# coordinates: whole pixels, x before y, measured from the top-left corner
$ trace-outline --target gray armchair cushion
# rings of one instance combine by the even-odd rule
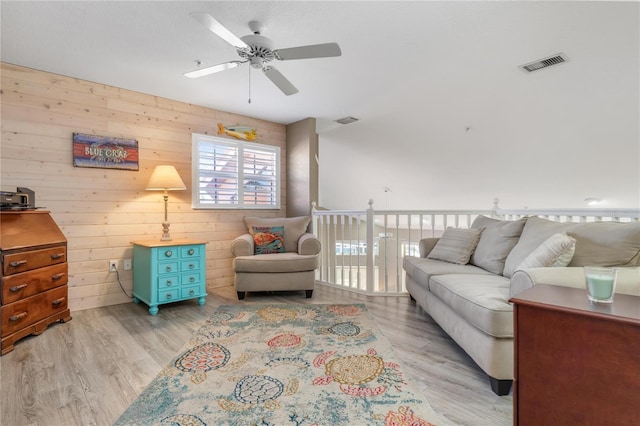
[[[301,217],[282,218],[245,217],[244,221],[247,227],[248,232],[251,233],[254,226],[263,227],[280,226],[284,226],[284,240],[285,252],[297,252],[298,248],[298,241],[303,234],[307,232],[307,228],[310,222],[310,217],[306,216],[299,216]]]
[[[236,257],[233,261],[233,266],[236,273],[240,272],[259,273],[286,273],[308,271],[313,271],[319,267],[319,257],[316,255],[299,255],[295,253],[274,253],[272,254],[263,254],[257,255]]]

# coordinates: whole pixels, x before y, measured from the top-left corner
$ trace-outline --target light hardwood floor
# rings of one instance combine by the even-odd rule
[[[16,344],[15,350],[0,358],[1,387],[0,424],[4,426],[40,425],[44,426],[111,425],[214,310],[220,304],[251,303],[365,303],[408,371],[407,377],[419,387],[436,412],[455,425],[512,425],[512,396],[499,397],[492,392],[487,377],[429,316],[406,297],[366,296],[318,284],[312,299],[306,299],[303,292],[265,293],[252,293],[242,302],[238,301],[233,287],[210,289],[206,304],[201,307],[194,301],[162,305],[157,317],[148,315],[146,305],[130,303],[72,312],[73,320],[65,324],[54,324],[41,335],[25,338]]]

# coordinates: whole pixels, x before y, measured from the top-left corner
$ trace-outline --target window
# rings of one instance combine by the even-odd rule
[[[280,147],[264,145],[242,141],[236,141],[218,137],[199,134],[192,134],[193,190],[193,208],[263,209],[280,209]]]

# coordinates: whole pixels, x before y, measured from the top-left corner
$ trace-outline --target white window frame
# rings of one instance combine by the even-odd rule
[[[192,207],[195,209],[262,209],[277,210],[281,208],[281,174],[280,147],[276,146],[254,143],[250,142],[194,133],[192,136]],[[219,203],[209,200],[204,200],[201,193],[201,163],[200,165],[201,147],[205,144],[221,145],[237,149],[238,166],[235,172],[237,177],[236,181],[238,184],[235,189],[238,195],[236,203],[231,203],[227,201],[223,203]],[[274,190],[271,191],[271,196],[275,199],[275,203],[265,204],[253,204],[244,200],[244,185],[239,185],[240,182],[244,182],[244,169],[243,165],[245,149],[254,150],[274,156],[275,164]]]

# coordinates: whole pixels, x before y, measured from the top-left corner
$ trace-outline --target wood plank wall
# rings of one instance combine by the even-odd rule
[[[172,238],[199,238],[207,241],[207,287],[233,286],[232,261],[229,248],[232,240],[246,229],[242,220],[244,216],[286,216],[286,137],[284,125],[273,123],[145,94],[8,64],[0,62],[1,80],[1,104],[0,185],[2,191],[15,191],[17,186],[30,188],[36,192],[36,204],[49,210],[68,240],[69,284],[69,302],[71,311],[129,302],[118,283],[115,274],[108,271],[109,259],[119,260],[120,281],[129,295],[132,289],[132,271],[122,271],[123,259],[132,257],[132,240],[161,238],[164,211],[161,191],[144,191],[150,175],[157,164],[175,165],[188,190],[170,192],[169,217]],[[282,208],[278,210],[192,210],[191,205],[191,133],[216,134],[218,122],[228,125],[247,125],[257,129],[257,142],[281,147],[282,181]],[[139,146],[139,171],[72,167],[72,136],[74,132],[137,139]]]

